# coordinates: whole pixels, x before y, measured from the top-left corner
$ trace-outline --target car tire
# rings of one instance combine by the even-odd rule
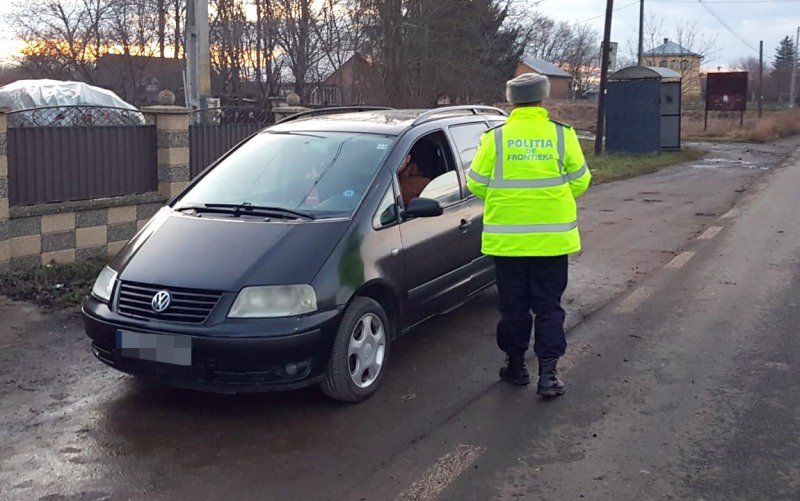
[[[320,384],[323,394],[335,400],[353,403],[363,401],[376,391],[386,371],[386,364],[389,352],[391,330],[387,315],[381,305],[373,299],[365,297],[355,297],[346,309],[336,335],[329,360],[327,372]]]

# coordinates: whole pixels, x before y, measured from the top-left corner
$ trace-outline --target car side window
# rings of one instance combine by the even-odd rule
[[[425,198],[437,200],[444,206],[459,201],[461,197],[459,181],[456,171],[452,170],[433,178],[420,194],[420,198]]]
[[[468,124],[451,126],[450,132],[458,152],[461,163],[461,168],[465,170],[470,166],[479,145],[480,137],[486,132],[487,128],[486,124],[482,122]]]
[[[373,228],[377,230],[383,228],[393,225],[398,222],[398,213],[395,194],[393,187],[390,186],[380,203],[378,208],[373,218]]]
[[[404,205],[408,205],[411,200],[418,197],[437,200],[444,206],[457,202],[462,199],[462,192],[456,165],[449,142],[443,130],[437,130],[418,139],[413,145],[398,171],[398,181]]]

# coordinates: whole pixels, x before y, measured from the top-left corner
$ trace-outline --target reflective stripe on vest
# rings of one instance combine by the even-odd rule
[[[565,172],[564,164],[565,148],[564,134],[563,125],[556,123],[557,143],[558,164],[559,168],[559,173],[563,175]]]
[[[476,181],[487,185],[492,188],[539,188],[561,186],[579,178],[584,175],[588,167],[585,162],[580,169],[557,177],[536,179],[503,179],[497,180],[486,177],[470,171],[469,176]]]
[[[492,181],[489,177],[485,176],[479,174],[473,170],[470,169],[468,176],[477,182],[482,184],[487,185]]]
[[[564,167],[565,145],[563,125],[555,122],[557,139],[556,143],[558,159],[559,177],[540,179],[526,179],[504,180],[504,174],[503,135],[502,126],[494,129],[495,149],[496,158],[494,176],[494,180],[470,171],[469,175],[474,180],[494,188],[529,188],[552,187],[561,185],[578,178],[584,174],[587,167],[585,163],[579,170],[572,173],[566,173]]]
[[[578,222],[575,221],[567,223],[543,224],[498,225],[484,223],[484,233],[497,234],[515,234],[538,233],[558,233],[570,231],[578,227]]]
[[[495,151],[496,155],[495,172],[494,179],[503,179],[503,139],[502,126],[495,129]]]

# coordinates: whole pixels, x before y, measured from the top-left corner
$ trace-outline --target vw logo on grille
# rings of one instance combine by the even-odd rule
[[[152,310],[156,313],[161,313],[168,309],[172,298],[170,292],[166,290],[161,290],[154,295],[151,301],[151,306]]]

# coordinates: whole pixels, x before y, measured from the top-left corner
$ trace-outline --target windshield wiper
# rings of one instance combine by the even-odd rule
[[[252,212],[267,213],[270,215],[275,215],[281,217],[287,217],[300,218],[312,220],[317,218],[310,212],[296,210],[280,207],[254,205],[248,202],[244,202],[239,204],[207,203],[203,205],[207,208],[212,209],[233,210],[235,216]]]
[[[178,207],[173,210],[180,212],[186,212],[193,211],[197,213],[207,212],[216,213],[231,213],[233,210],[226,208],[216,208],[208,207],[204,205],[188,205],[186,206]]]

